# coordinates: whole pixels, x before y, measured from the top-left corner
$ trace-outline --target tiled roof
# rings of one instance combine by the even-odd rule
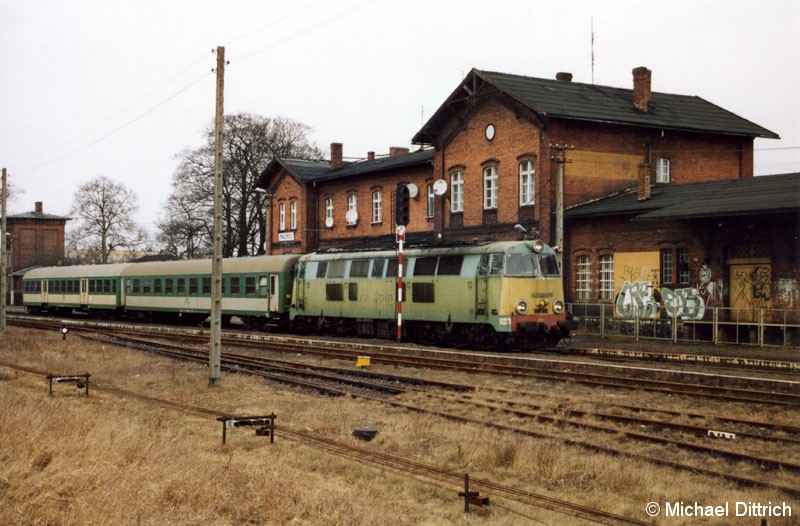
[[[444,119],[451,100],[463,96],[459,88],[469,86],[475,78],[486,82],[505,94],[526,106],[544,118],[558,118],[583,121],[640,126],[652,128],[715,133],[753,137],[780,138],[777,134],[732,113],[699,97],[652,92],[647,112],[638,111],[633,105],[633,90],[598,85],[538,78],[473,69],[464,81],[417,134],[414,138],[415,143],[430,142],[431,135],[440,119]]]
[[[639,200],[636,188],[615,195],[572,207],[564,212],[567,219],[628,215],[634,220],[652,220],[715,217],[794,212],[800,211],[800,173],[787,174],[753,177],[738,179],[685,184],[667,184],[653,186],[650,199]]]
[[[432,163],[434,154],[433,149],[425,149],[411,153],[380,157],[370,160],[346,163],[340,168],[331,171],[329,161],[319,160],[289,159],[275,159],[271,161],[261,174],[261,179],[258,186],[263,187],[272,176],[282,167],[288,171],[294,178],[301,182],[307,182],[329,180],[373,173],[377,173],[393,169],[428,163]]]

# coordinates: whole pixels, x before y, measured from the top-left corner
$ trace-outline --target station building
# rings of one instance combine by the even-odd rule
[[[392,149],[387,157],[368,154],[366,161],[344,163],[341,143],[331,144],[331,161],[276,159],[264,170],[259,185],[270,195],[270,253],[304,252],[337,247],[393,246],[394,240],[394,193],[398,183],[416,186],[406,238],[412,244],[452,244],[537,237],[560,249],[571,302],[631,303],[634,288],[646,304],[665,294],[691,296],[682,289],[703,289],[695,295],[728,306],[770,298],[766,305],[797,306],[798,206],[796,176],[753,178],[753,143],[756,138],[780,138],[775,133],[699,97],[653,92],[651,70],[640,66],[633,69],[630,89],[574,82],[571,74],[563,72],[546,79],[472,69],[412,139],[419,151]],[[768,260],[770,272],[764,273],[762,264]],[[751,271],[760,277],[740,278]]]

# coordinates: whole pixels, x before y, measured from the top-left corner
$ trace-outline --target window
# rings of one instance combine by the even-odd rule
[[[249,296],[254,296],[256,293],[256,276],[246,276],[245,279],[245,294]]]
[[[483,182],[484,180],[483,205],[484,209],[498,209],[498,181],[497,166],[491,166],[484,169]]]
[[[241,282],[239,277],[230,277],[230,289],[229,293],[233,296],[239,296],[241,293]]]
[[[325,225],[333,225],[333,198],[328,196],[325,200]]]
[[[328,262],[326,261],[322,261],[318,262],[317,267],[316,278],[320,279],[325,278],[327,270]]]
[[[519,163],[520,189],[520,206],[534,205],[535,201],[534,185],[535,175],[535,168],[533,160],[527,160]]]
[[[153,290],[154,294],[161,295],[162,293],[162,280],[161,278],[157,278],[155,279],[154,280],[154,288]]]
[[[174,282],[173,278],[166,278],[165,283],[165,294],[170,295],[174,294]]]
[[[385,260],[381,259],[373,260],[373,265],[372,270],[371,277],[376,278],[381,278],[383,274],[383,270],[385,262]]]
[[[433,218],[435,214],[435,210],[434,206],[435,200],[435,195],[433,189],[433,184],[427,184],[427,218]]]
[[[590,285],[590,263],[589,256],[584,255],[582,256],[578,256],[576,262],[576,285],[577,299],[582,300],[590,299],[591,290]]]
[[[290,230],[297,230],[297,201],[290,201]]]
[[[177,281],[177,293],[180,295],[185,295],[186,291],[186,286],[185,279],[183,278],[178,278]]]
[[[661,282],[663,284],[667,284],[671,285],[673,283],[674,275],[674,262],[672,249],[662,249],[660,252],[660,260]]]
[[[286,212],[285,203],[281,202],[279,205],[279,230],[282,231],[286,230]]]
[[[440,256],[437,275],[441,276],[446,275],[460,275],[463,262],[463,255],[453,255],[451,256]]]
[[[355,225],[357,222],[357,198],[356,194],[348,194],[348,212],[352,211],[356,214],[351,214],[351,218],[356,220],[348,220],[347,223],[349,225]]]
[[[656,166],[656,183],[670,183],[670,159],[666,158],[658,158]]]
[[[199,290],[198,286],[199,282],[198,278],[189,278],[189,294],[192,295],[197,295]]]
[[[433,257],[427,257],[417,258],[415,262],[414,269],[414,276],[431,276],[435,274],[437,259],[434,255]]]
[[[354,260],[351,264],[350,274],[349,274],[351,278],[358,277],[367,277],[369,268],[369,260]]]
[[[614,296],[614,266],[613,255],[604,255],[600,257],[599,285],[600,299],[603,300],[613,300]]]
[[[346,260],[342,259],[340,260],[332,260],[328,262],[327,269],[326,278],[344,278],[346,262]]]
[[[382,191],[374,191],[372,194],[372,223],[382,223]]]
[[[203,277],[202,280],[202,294],[205,295],[210,295],[211,293],[211,278],[209,277]]]
[[[689,259],[689,250],[686,248],[681,248],[677,250],[678,272],[678,283],[682,285],[688,285],[690,282]]]
[[[452,173],[451,178],[451,212],[456,213],[464,211],[464,177],[463,172],[459,172]]]

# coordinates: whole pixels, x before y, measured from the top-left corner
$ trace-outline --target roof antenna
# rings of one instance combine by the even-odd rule
[[[591,19],[591,72],[592,84],[595,85],[595,50],[594,52],[595,35],[593,25],[593,16]]]

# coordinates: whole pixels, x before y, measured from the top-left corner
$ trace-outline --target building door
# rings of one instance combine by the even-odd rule
[[[759,309],[771,307],[771,264],[769,259],[753,260],[740,260],[730,263],[730,293],[731,321],[750,322],[757,322],[759,318]]]

